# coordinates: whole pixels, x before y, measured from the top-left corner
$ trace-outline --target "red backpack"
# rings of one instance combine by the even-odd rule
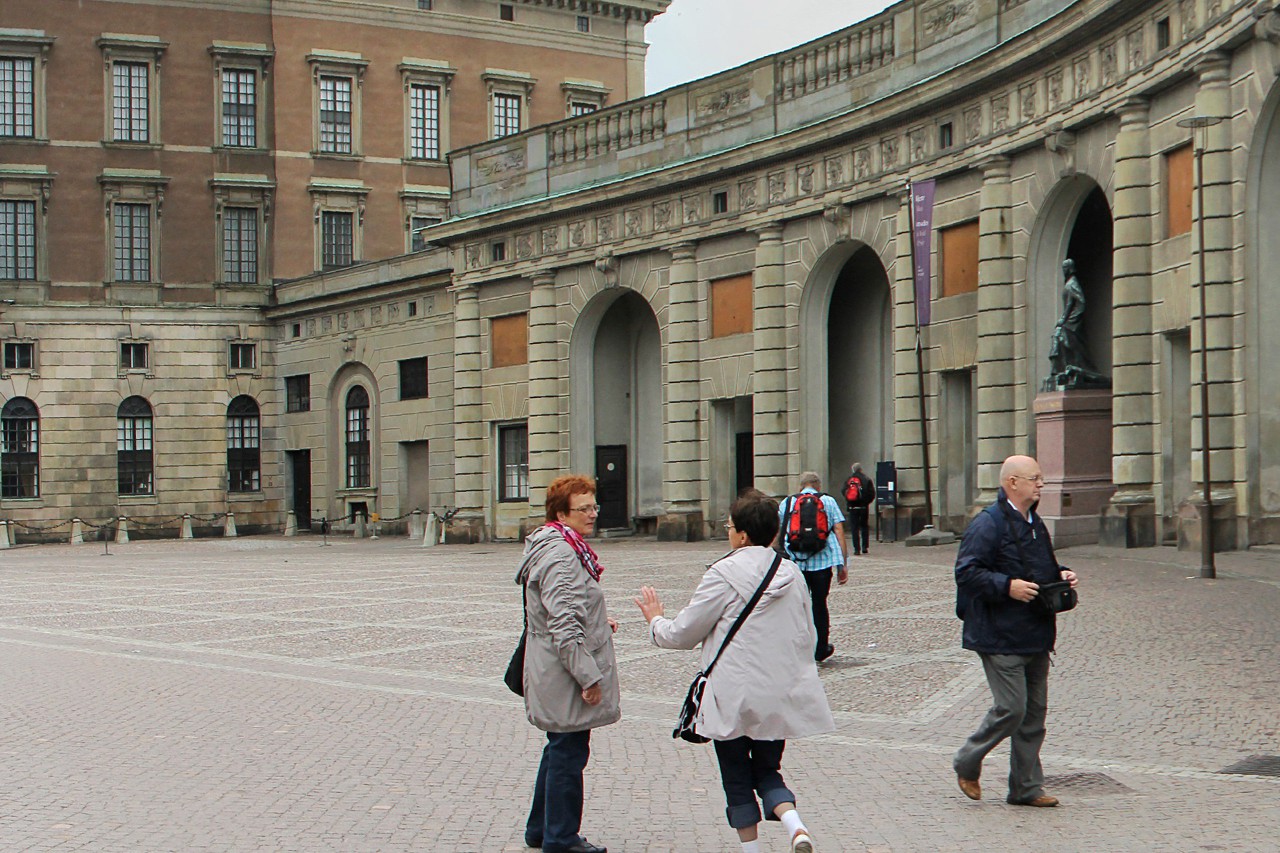
[[[805,492],[791,498],[785,525],[785,539],[788,550],[794,554],[810,556],[825,550],[830,532],[830,522],[822,500],[823,495],[819,493]]]
[[[860,488],[861,478],[855,475],[847,480],[845,485],[844,496],[846,500],[850,505],[854,505],[858,504],[860,496]]]

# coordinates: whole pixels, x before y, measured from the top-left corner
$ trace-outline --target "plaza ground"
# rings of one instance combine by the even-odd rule
[[[116,545],[32,546],[0,551],[0,851],[445,851],[452,853],[522,852],[521,832],[541,740],[499,678],[520,629],[519,590],[511,581],[520,548],[513,544],[423,548],[413,541],[262,537]],[[991,755],[983,779],[987,799],[971,803],[956,788],[949,757],[986,710],[988,695],[976,657],[960,649],[950,568],[956,546],[929,549],[876,543],[831,598],[836,656],[820,669],[839,727],[833,735],[788,744],[783,770],[822,851],[1280,851],[1280,778],[1240,770],[1280,768],[1280,719],[1280,550],[1220,554],[1216,581],[1197,578],[1198,556],[1166,548],[1123,552],[1082,546],[1059,554],[1083,576],[1080,608],[1061,618],[1044,762],[1059,809],[1025,809],[1003,804],[1007,749]],[[696,666],[697,654],[653,649],[631,598],[643,582],[657,586],[673,614],[726,543],[672,544],[635,539],[599,542],[611,612],[622,622],[617,639],[624,719],[593,734],[583,833],[617,853],[735,850],[711,749],[671,740],[675,712]],[[772,823],[761,832],[766,851],[784,851],[783,831]]]

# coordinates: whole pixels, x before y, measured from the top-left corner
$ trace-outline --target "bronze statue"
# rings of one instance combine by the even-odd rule
[[[1057,390],[1084,387],[1107,386],[1109,382],[1106,377],[1099,373],[1090,358],[1082,331],[1082,326],[1086,305],[1084,292],[1075,274],[1075,262],[1069,258],[1063,261],[1064,282],[1063,291],[1063,310],[1052,334],[1049,352],[1050,374],[1044,382],[1044,390]]]

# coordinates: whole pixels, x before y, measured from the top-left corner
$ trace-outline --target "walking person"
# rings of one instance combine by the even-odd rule
[[[591,534],[598,512],[595,481],[583,475],[566,475],[553,480],[546,493],[546,523],[528,536],[516,582],[524,587],[527,633],[524,669],[525,703],[529,722],[547,733],[525,831],[525,844],[552,853],[608,853],[606,848],[589,842],[579,834],[584,800],[583,772],[588,761],[591,729],[620,720],[619,693],[612,635],[618,624],[609,616],[599,579],[604,569],[585,537]]]
[[[875,485],[864,472],[861,463],[855,462],[851,467],[851,476],[845,481],[843,492],[845,497],[850,524],[853,554],[858,555],[869,553],[869,508],[876,498]]]
[[[813,619],[816,632],[815,660],[823,661],[831,657],[835,650],[829,640],[830,626],[828,599],[833,572],[837,575],[839,584],[844,584],[849,580],[843,549],[845,519],[834,498],[821,492],[821,480],[816,472],[808,471],[800,476],[800,492],[787,498],[779,509],[779,523],[778,542],[785,555],[798,566],[811,593]]]
[[[796,798],[779,773],[787,739],[833,732],[835,725],[812,655],[815,639],[810,597],[796,564],[779,556],[770,546],[778,532],[777,503],[758,491],[740,497],[732,506],[726,527],[732,551],[708,568],[687,606],[673,619],[664,617],[664,605],[653,587],[643,586],[636,601],[648,623],[652,640],[658,647],[689,649],[701,644],[703,671],[716,658],[730,629],[778,560],[778,568],[708,677],[695,724],[695,732],[713,740],[727,802],[726,815],[730,826],[736,829],[743,853],[759,853],[758,827],[763,803],[765,819],[781,821],[788,834],[792,853],[813,853],[813,840],[796,807]]]
[[[980,778],[984,757],[1005,738],[1012,739],[1007,802],[1014,805],[1056,807],[1058,799],[1045,793],[1040,751],[1045,737],[1050,659],[1056,641],[1056,616],[1032,606],[1041,584],[1065,580],[1074,588],[1079,581],[1075,572],[1058,567],[1047,528],[1035,511],[1044,481],[1039,464],[1029,456],[1009,456],[1002,465],[997,500],[975,517],[966,530],[956,558],[957,614],[963,621],[963,647],[979,653],[994,702],[981,724],[954,756],[953,765],[961,791],[972,800],[981,799]]]

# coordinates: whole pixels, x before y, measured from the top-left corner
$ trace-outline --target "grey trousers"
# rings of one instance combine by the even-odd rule
[[[1029,801],[1043,794],[1043,775],[1040,752],[1045,736],[1050,658],[1047,652],[1034,655],[980,655],[993,697],[993,704],[979,727],[956,753],[952,765],[959,776],[968,779],[980,778],[983,758],[1005,738],[1011,738],[1011,751],[1008,801],[1012,803]]]

